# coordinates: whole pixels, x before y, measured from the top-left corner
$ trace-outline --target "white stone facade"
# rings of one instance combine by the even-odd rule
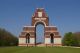
[[[26,38],[19,38],[19,44],[26,44]]]
[[[30,38],[30,44],[35,44],[35,38]]]
[[[45,44],[50,44],[50,38],[45,38]]]
[[[61,38],[54,38],[54,44],[61,44]]]

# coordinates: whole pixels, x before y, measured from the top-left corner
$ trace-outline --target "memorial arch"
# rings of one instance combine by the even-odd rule
[[[44,27],[44,43],[41,44],[44,46],[61,46],[62,45],[61,42],[61,37],[58,31],[56,26],[49,26],[49,18],[47,14],[46,13],[43,8],[37,8],[35,12],[32,16],[32,21],[31,26],[25,26],[24,25],[23,30],[19,36],[19,46],[37,46],[36,43],[36,27],[38,24],[42,24]]]

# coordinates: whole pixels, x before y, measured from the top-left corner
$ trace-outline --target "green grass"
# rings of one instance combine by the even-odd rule
[[[0,53],[80,53],[80,48],[76,48],[64,47],[0,47]]]

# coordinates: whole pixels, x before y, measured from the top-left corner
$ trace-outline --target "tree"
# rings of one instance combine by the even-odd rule
[[[13,46],[18,44],[18,38],[16,37],[12,34],[4,29],[1,29],[0,27],[0,46]]]
[[[74,35],[74,37],[77,42],[76,44],[78,44],[75,46],[80,46],[80,32],[75,32]]]
[[[67,32],[69,33],[65,33],[65,34],[62,41],[63,43],[63,45],[70,46],[74,46],[76,44],[76,40],[74,40],[73,33],[71,32]]]

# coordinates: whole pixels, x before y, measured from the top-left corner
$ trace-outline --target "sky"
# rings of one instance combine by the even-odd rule
[[[35,12],[36,8],[44,8],[49,17],[49,25],[57,26],[58,30],[59,31],[61,36],[65,36],[63,35],[67,32],[80,32],[80,0],[0,0],[0,28],[4,28],[13,34],[18,37],[23,28],[24,27],[22,26],[31,25],[31,22],[32,14]]]
[[[38,43],[39,42],[44,43],[44,25],[40,24],[39,23],[36,27],[36,42]]]

